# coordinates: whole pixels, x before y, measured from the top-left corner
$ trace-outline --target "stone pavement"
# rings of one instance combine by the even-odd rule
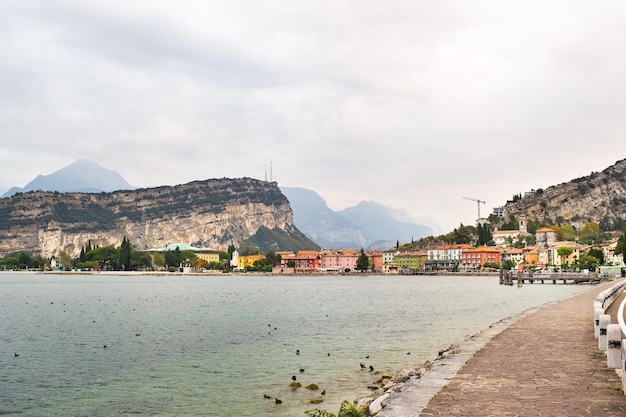
[[[379,416],[389,417],[472,416],[571,417],[584,416],[626,416],[626,397],[621,388],[621,381],[615,370],[607,368],[605,354],[598,350],[598,341],[594,338],[593,317],[593,302],[597,293],[615,283],[611,282],[591,287],[582,293],[562,301],[545,306],[522,317],[509,319],[465,342],[459,351],[440,362],[420,380],[416,380],[404,391],[384,400],[385,406]]]

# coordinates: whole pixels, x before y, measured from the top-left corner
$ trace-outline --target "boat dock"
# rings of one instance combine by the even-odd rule
[[[524,284],[531,284],[538,283],[542,284],[549,283],[555,284],[559,283],[566,284],[596,284],[604,280],[599,274],[595,273],[525,273],[517,271],[508,271],[500,270],[500,284],[505,285],[514,285],[521,286]]]

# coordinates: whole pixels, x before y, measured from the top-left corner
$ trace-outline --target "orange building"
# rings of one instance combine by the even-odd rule
[[[369,250],[371,251],[367,251],[367,256],[368,256],[370,260],[371,270],[374,272],[382,272],[384,263],[383,260],[383,255],[382,251]]]
[[[495,247],[485,246],[471,249],[464,249],[461,254],[461,267],[467,269],[482,269],[485,264],[490,264],[501,265],[501,250]]]

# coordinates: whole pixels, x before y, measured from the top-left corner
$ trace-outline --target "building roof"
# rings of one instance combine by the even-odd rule
[[[177,247],[181,251],[187,250],[195,252],[207,252],[209,251],[214,252],[214,249],[204,247],[200,248],[190,245],[183,243],[171,243],[162,248],[156,248],[148,249],[148,251],[158,252],[175,251]]]

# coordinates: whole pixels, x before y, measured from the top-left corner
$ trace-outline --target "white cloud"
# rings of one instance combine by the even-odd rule
[[[619,0],[594,3],[579,1],[516,2],[499,0],[418,2],[283,1],[177,1],[32,1],[7,1],[0,4],[0,154],[3,164],[0,188],[22,186],[37,175],[50,173],[83,157],[117,171],[135,186],[152,186],[215,177],[263,177],[272,161],[274,178],[282,185],[314,189],[338,210],[367,199],[407,210],[414,216],[431,216],[446,229],[474,221],[476,207],[462,196],[487,200],[487,210],[530,188],[542,188],[602,169],[622,158],[626,103],[626,59],[620,52],[626,43],[626,6]]]

